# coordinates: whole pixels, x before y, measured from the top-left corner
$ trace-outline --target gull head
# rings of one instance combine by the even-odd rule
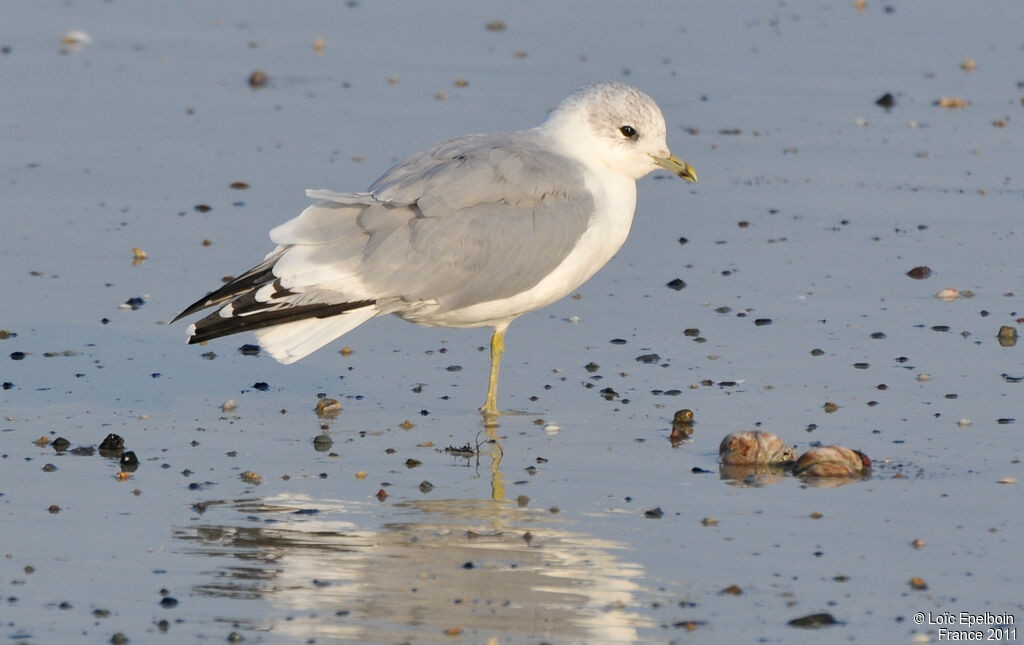
[[[555,136],[563,148],[585,163],[599,165],[633,179],[638,179],[659,168],[668,170],[690,182],[697,182],[697,174],[690,165],[670,152],[666,140],[666,125],[661,110],[651,97],[635,88],[614,82],[600,82],[586,85],[565,99],[542,126]]]

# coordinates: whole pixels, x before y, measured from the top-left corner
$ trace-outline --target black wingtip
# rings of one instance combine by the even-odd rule
[[[288,323],[310,318],[326,318],[343,314],[350,311],[374,305],[376,300],[363,300],[352,302],[329,304],[315,304],[266,310],[241,316],[222,317],[218,311],[206,316],[195,323],[193,334],[189,339],[188,344],[194,344],[229,335]]]
[[[204,309],[214,304],[209,297],[213,292],[207,293],[207,295],[193,303],[174,317],[169,324],[172,324],[183,318],[184,318]]]
[[[265,259],[261,264],[250,269],[238,277],[228,280],[226,284],[215,290],[209,292],[204,296],[189,306],[171,320],[171,324],[185,317],[212,306],[216,305],[253,290],[274,279],[272,267],[284,250]]]

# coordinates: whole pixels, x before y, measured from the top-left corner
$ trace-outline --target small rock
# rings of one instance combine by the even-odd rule
[[[896,102],[895,98],[892,94],[887,92],[880,97],[875,101],[875,104],[887,110],[889,110],[895,106]]]
[[[832,625],[841,624],[830,613],[816,613],[790,620],[787,624],[792,627],[814,629]]]
[[[254,344],[244,344],[237,349],[242,355],[249,356],[258,356],[261,351],[261,346]]]
[[[254,70],[248,78],[248,84],[254,88],[260,88],[264,87],[268,84],[269,78],[267,74],[260,70]]]
[[[315,405],[315,410],[318,417],[325,418],[334,418],[341,412],[342,406],[338,400],[331,398],[320,398]]]
[[[999,328],[997,335],[998,338],[1005,339],[1017,339],[1017,329],[1012,326],[1006,326],[1004,325]]]
[[[672,421],[673,425],[680,424],[694,424],[694,414],[692,410],[688,409],[680,409],[675,412]]]
[[[123,450],[124,446],[124,439],[118,435],[110,432],[104,439],[99,446],[99,451],[115,452]]]

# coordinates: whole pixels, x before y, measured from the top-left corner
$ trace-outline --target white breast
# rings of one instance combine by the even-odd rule
[[[582,235],[573,251],[551,273],[532,288],[513,297],[476,304],[459,310],[432,314],[421,311],[407,318],[419,324],[461,327],[494,326],[507,323],[518,316],[553,303],[576,289],[608,262],[625,242],[630,229],[636,206],[636,181],[620,174],[598,169],[587,174],[587,187],[594,195],[595,213],[586,232]]]

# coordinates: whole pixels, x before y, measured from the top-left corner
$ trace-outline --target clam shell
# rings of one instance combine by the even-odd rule
[[[841,446],[832,445],[813,448],[809,450],[798,459],[793,470],[794,474],[809,477],[855,477],[863,474],[870,470],[871,461],[864,453]]]
[[[796,457],[795,449],[791,446],[787,445],[775,434],[762,431],[742,431],[729,434],[721,442],[719,452],[720,462],[725,465],[743,466],[777,464],[794,461]]]

